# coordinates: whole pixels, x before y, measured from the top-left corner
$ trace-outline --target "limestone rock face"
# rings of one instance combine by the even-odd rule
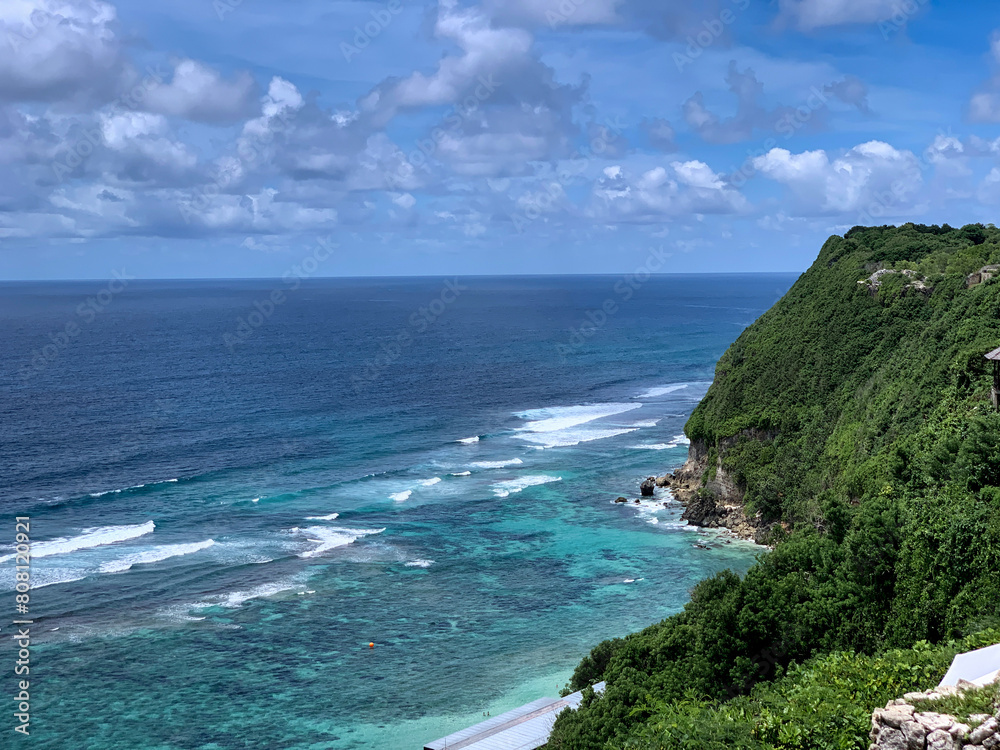
[[[902,731],[888,727],[884,727],[879,731],[877,746],[882,750],[907,750],[908,746],[906,740]]]
[[[968,740],[970,744],[977,745],[983,743],[985,739],[996,733],[1000,728],[1000,724],[995,717],[989,717],[979,726],[970,733]]]
[[[899,730],[905,722],[912,722],[914,718],[914,710],[912,706],[898,706],[892,705],[884,709],[876,711],[876,722]]]
[[[644,496],[653,496],[656,486],[656,477],[649,477],[641,483],[640,487],[641,495]]]
[[[927,750],[957,750],[957,744],[951,734],[943,730],[936,730],[931,732],[927,736]]]
[[[954,717],[933,712],[922,712],[915,714],[915,719],[923,725],[929,732],[933,732],[950,728],[955,721]]]
[[[907,721],[902,724],[901,730],[906,741],[906,746],[907,750],[924,750],[925,745],[926,731],[920,723],[915,721]]]

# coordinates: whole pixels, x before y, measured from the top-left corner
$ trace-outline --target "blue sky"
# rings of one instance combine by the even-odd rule
[[[351,1],[180,0],[170,3],[80,0],[13,0],[0,6],[0,279],[109,278],[115,269],[140,277],[182,278],[279,276],[325,247],[316,275],[619,273],[644,265],[654,251],[669,255],[664,272],[798,271],[808,267],[825,238],[860,223],[991,223],[1000,199],[1000,6],[987,2],[941,3],[930,0],[605,0]]]

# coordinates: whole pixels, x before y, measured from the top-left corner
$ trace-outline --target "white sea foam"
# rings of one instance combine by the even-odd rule
[[[339,513],[332,513],[325,516],[318,516],[306,517],[306,520],[312,520],[331,521],[336,519],[339,517]]]
[[[383,533],[386,528],[376,529],[355,529],[313,526],[300,529],[291,530],[307,537],[308,541],[318,545],[298,555],[304,558],[315,557],[335,548],[348,545],[365,536]]]
[[[485,461],[473,462],[470,466],[481,469],[491,469],[504,468],[510,466],[523,464],[522,459],[518,458],[496,461]]]
[[[648,389],[644,392],[634,397],[639,399],[646,398],[655,398],[669,394],[687,388],[689,384],[673,384],[665,386],[655,387]]]
[[[84,530],[83,534],[68,538],[60,538],[47,541],[32,543],[31,548],[31,557],[36,558],[67,554],[83,549],[112,544],[142,536],[154,532],[155,525],[152,520],[142,524],[93,528]],[[0,563],[14,558],[14,554],[0,557]]]
[[[110,494],[118,494],[132,490],[139,489],[149,486],[155,486],[160,484],[175,483],[179,480],[176,478],[172,478],[170,479],[140,484],[122,488],[93,493],[89,493],[89,496],[95,498],[104,496]]]
[[[494,493],[497,497],[503,498],[507,497],[511,494],[518,493],[529,487],[560,481],[563,478],[544,475],[530,475],[497,483],[492,486]]]
[[[171,608],[175,612],[219,606],[230,608],[237,608],[249,600],[267,597],[298,587],[300,583],[296,580],[290,579],[271,583],[263,584],[247,590],[230,592],[214,596],[206,601],[196,602],[186,606]],[[193,619],[184,616],[182,619]]]
[[[677,435],[668,443],[646,444],[642,444],[631,446],[634,449],[657,450],[664,450],[677,448],[691,444],[685,435]]]
[[[645,420],[633,423],[631,426],[640,428],[647,427],[655,427],[659,423],[660,419],[653,419],[651,420]]]
[[[392,494],[388,497],[396,502],[403,502],[409,499],[412,494],[412,490],[407,490]]]
[[[614,437],[634,432],[639,428],[614,428],[596,429],[592,428],[570,429],[540,434],[528,433],[517,435],[520,439],[537,444],[532,447],[543,448],[570,447],[582,443]]]
[[[101,572],[106,573],[125,572],[135,565],[149,564],[159,562],[170,558],[194,553],[207,548],[215,544],[214,540],[210,539],[200,542],[176,544],[158,546],[122,557],[105,563],[100,566]]]
[[[460,439],[456,442],[463,444],[473,444],[480,441],[480,436],[474,436],[467,438]]]
[[[247,601],[253,599],[271,596],[296,587],[298,584],[294,582],[277,582],[279,583],[265,584],[261,585],[246,591],[231,592],[223,596],[222,601],[218,602],[222,607],[235,608],[240,606]]]
[[[83,571],[66,569],[56,569],[51,571],[33,571],[31,579],[31,589],[37,589],[49,586],[73,582],[85,579],[87,576]],[[10,583],[11,590],[14,586],[13,582]]]
[[[442,481],[441,477],[435,477],[427,479],[421,481],[419,485],[426,487],[434,486]]]
[[[561,431],[596,420],[640,408],[642,404],[626,403],[605,403],[592,405],[577,405],[565,407],[550,407],[519,412],[515,415],[529,422],[518,430],[526,432],[541,433]]]
[[[451,476],[461,477],[465,476],[469,476],[471,475],[471,471],[464,471],[462,472],[452,473]]]
[[[416,560],[410,561],[404,564],[407,567],[413,567],[428,568],[435,562],[432,560],[418,559]]]
[[[637,511],[637,515],[642,518],[648,523],[652,525],[660,525],[661,519],[657,516],[665,509],[661,501],[655,501],[651,502],[641,502],[637,504],[633,503],[628,507],[632,507]]]

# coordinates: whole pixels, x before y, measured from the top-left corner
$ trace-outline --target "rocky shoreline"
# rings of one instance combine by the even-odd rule
[[[737,538],[764,545],[769,541],[777,524],[765,522],[758,514],[753,516],[747,515],[742,491],[722,467],[721,460],[717,461],[713,472],[709,475],[709,451],[702,441],[695,441],[690,444],[688,457],[683,466],[675,471],[658,477],[649,477],[641,483],[640,491],[645,495],[651,495],[653,486],[670,489],[673,497],[685,507],[681,518],[693,526],[726,530]]]

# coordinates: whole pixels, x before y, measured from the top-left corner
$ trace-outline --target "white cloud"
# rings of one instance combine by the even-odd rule
[[[519,127],[532,117],[537,121],[548,119],[564,131],[571,118],[571,107],[579,101],[583,89],[556,83],[554,70],[540,61],[533,34],[524,28],[497,26],[480,7],[460,7],[457,0],[440,0],[434,37],[459,50],[444,54],[431,74],[417,71],[405,77],[386,79],[359,101],[360,114],[376,129],[382,128],[401,111],[454,104],[453,109],[445,119],[447,125],[457,120],[462,127],[473,125],[488,109],[507,110],[492,119],[502,127],[513,120],[520,120]]]
[[[97,158],[95,167],[116,174],[120,180],[145,182],[150,181],[160,184],[191,172],[197,167],[198,161],[196,154],[185,144],[170,137],[166,120],[162,115],[127,111],[101,114],[100,123],[104,144],[113,153],[110,158]]]
[[[150,89],[145,100],[145,107],[152,111],[196,121],[215,123],[233,122],[249,114],[256,96],[256,84],[250,74],[245,72],[238,74],[231,80],[224,80],[218,72],[194,60],[184,59],[176,63],[172,80]]]
[[[668,120],[661,118],[654,118],[648,119],[644,118],[640,124],[640,129],[644,131],[653,147],[663,151],[669,152],[676,151],[677,147],[674,141],[675,137],[675,131]]]
[[[530,173],[533,162],[545,161],[568,151],[571,128],[565,117],[566,113],[554,111],[543,105],[533,107],[523,105],[493,107],[465,120],[460,127],[448,128],[438,142],[432,156],[444,163],[456,174],[492,177]]]
[[[919,160],[912,152],[897,149],[884,142],[872,141],[856,146],[832,161],[824,150],[794,154],[785,149],[777,148],[753,160],[753,167],[762,174],[790,188],[792,201],[800,213],[810,215],[865,211],[873,202],[883,204],[883,208],[895,214],[911,207],[911,198],[923,183]]]
[[[262,110],[264,117],[272,118],[289,111],[301,109],[304,101],[296,86],[290,82],[276,75],[270,82],[267,94],[263,101]]]
[[[404,209],[411,209],[416,204],[416,200],[412,194],[408,193],[404,193],[402,194],[396,194],[392,196],[392,202],[396,205]]]
[[[105,142],[111,149],[120,150],[126,148],[132,140],[145,136],[154,136],[163,134],[167,129],[167,124],[164,116],[142,112],[105,113],[101,119],[102,134]]]
[[[969,117],[973,122],[992,123],[1000,123],[1000,73],[995,72],[993,76],[981,86],[979,91],[972,95],[969,105]],[[992,34],[990,40],[990,47],[994,62],[1000,63],[1000,30],[995,30]]]
[[[116,13],[114,6],[97,0],[7,0],[0,6],[0,97],[12,101],[52,101],[64,99],[82,102],[111,100],[125,73],[119,41],[114,32]]]
[[[604,170],[603,176],[594,185],[589,215],[595,220],[609,222],[655,223],[674,217],[690,215],[694,213],[711,214],[739,213],[747,208],[746,198],[703,162],[693,160],[685,162],[675,161],[669,167],[657,166],[647,170],[632,179],[626,171],[619,167]]]
[[[1000,122],[1000,93],[994,92],[980,92],[973,95],[970,101],[969,110],[970,119],[975,122],[992,123],[996,123]]]
[[[494,78],[499,78],[499,85],[512,85],[513,77],[504,75],[505,71],[510,74],[532,61],[533,36],[523,29],[494,27],[487,16],[478,8],[460,8],[456,0],[441,0],[435,30],[435,37],[454,43],[461,51],[461,55],[447,55],[441,59],[435,72],[429,75],[418,71],[400,80],[394,80],[374,91],[362,100],[362,109],[391,117],[397,109],[452,104],[469,94],[482,77],[492,84]]]
[[[705,162],[696,161],[674,162],[671,165],[680,182],[689,186],[709,190],[724,190],[726,186],[720,175],[716,174]]]
[[[925,150],[924,154],[928,162],[935,165],[938,174],[945,177],[962,176],[967,176],[972,173],[968,163],[968,155],[966,147],[957,137],[938,134],[932,144]]]
[[[780,0],[779,21],[792,23],[801,31],[813,31],[820,28],[853,24],[875,24],[892,18],[900,9],[900,0]]]
[[[682,110],[686,122],[705,141],[711,143],[733,143],[750,139],[758,131],[768,132],[777,131],[787,135],[805,126],[817,127],[826,115],[826,98],[814,87],[805,102],[797,109],[782,105],[769,110],[763,103],[764,86],[758,79],[754,70],[750,68],[740,71],[735,60],[729,62],[726,81],[729,90],[737,99],[737,111],[733,116],[723,119],[706,107],[703,93],[699,90],[683,104]],[[855,83],[846,81],[841,82],[843,89],[832,93],[839,98],[850,97],[853,103],[863,101],[866,90],[862,84],[861,100]]]
[[[977,192],[977,196],[980,202],[989,205],[996,205],[1000,204],[1000,169],[994,167],[986,176],[980,184]]]

